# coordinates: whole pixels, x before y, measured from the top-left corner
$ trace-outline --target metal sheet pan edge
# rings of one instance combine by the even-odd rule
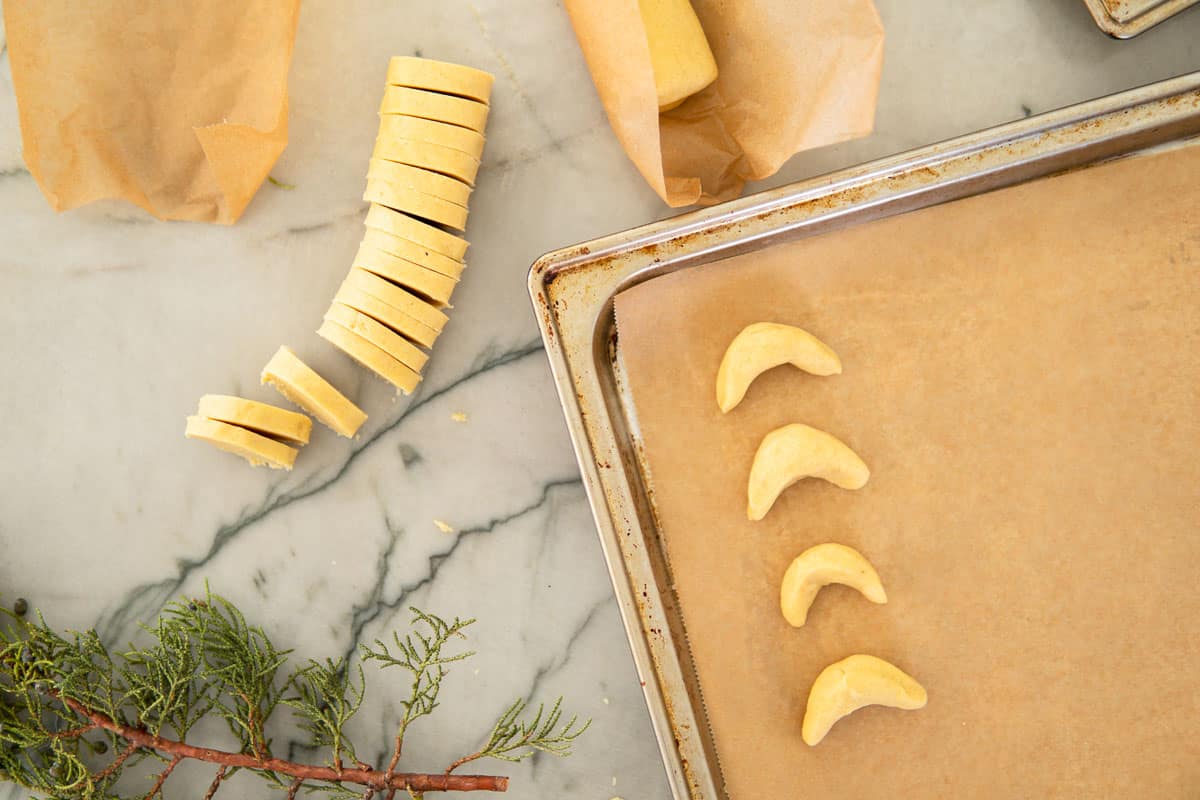
[[[619,292],[644,280],[782,240],[807,236],[975,194],[1200,135],[1200,71],[869,163],[556,251],[540,258],[529,271],[528,287],[663,760],[675,799],[712,800],[725,797],[718,762],[661,552],[657,552],[652,488],[644,481],[643,457],[615,363],[616,337],[611,303]]]

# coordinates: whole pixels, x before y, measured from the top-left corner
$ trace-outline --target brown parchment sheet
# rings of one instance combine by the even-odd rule
[[[1200,146],[1110,163],[677,272],[627,290],[616,299],[619,345],[641,430],[665,546],[730,798],[754,798],[1200,798]],[[872,468],[870,483],[854,493],[811,478],[788,489],[761,523],[746,520],[746,481],[754,451],[766,432],[799,421],[842,437]],[[824,665],[860,651],[890,660],[922,682],[930,696],[923,711],[866,708],[842,720],[815,749],[802,744],[800,728],[810,685]],[[844,374],[820,379],[785,366],[761,375],[738,408],[723,417],[715,405],[715,375],[727,344],[744,326],[759,320],[798,324],[831,345],[843,359]],[[826,540],[857,547],[877,566],[890,601],[879,607],[841,585],[822,589],[802,629],[788,627],[777,606],[780,579],[794,555]]]
[[[796,152],[868,135],[872,130],[883,57],[884,29],[872,0],[692,0],[719,68],[715,83],[660,118],[649,51],[637,0],[563,0],[614,133],[641,174],[659,196],[671,206],[714,203],[737,197],[746,181],[767,178]]]
[[[159,218],[232,224],[241,215],[287,144],[287,79],[299,10],[299,0],[199,0],[153,3],[136,0],[81,2],[77,0],[4,0],[4,21],[22,134],[25,163],[52,207],[59,212],[103,198],[126,199]]]

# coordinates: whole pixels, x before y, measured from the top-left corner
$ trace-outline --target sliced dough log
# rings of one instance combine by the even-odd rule
[[[468,184],[446,175],[421,168],[382,159],[370,159],[367,175],[368,179],[380,179],[399,186],[406,186],[426,194],[433,195],[460,206],[467,207],[472,189]]]
[[[465,229],[468,213],[466,208],[433,195],[423,193],[414,189],[374,178],[368,178],[363,200],[387,206],[396,210],[409,213],[442,224],[460,231]]]
[[[462,260],[469,246],[468,242],[463,238],[418,219],[385,206],[372,203],[369,208],[365,220],[366,227],[386,232],[398,237],[409,240],[456,260]]]
[[[378,138],[371,156],[432,170],[458,179],[474,186],[480,163],[479,160],[462,151],[434,143],[407,139],[391,138]]]
[[[297,444],[307,444],[310,438],[312,422],[306,415],[264,403],[228,395],[205,395],[200,398],[198,412],[199,416],[242,427],[273,438],[285,440]]]
[[[367,228],[363,238],[362,243],[404,259],[424,266],[450,278],[459,279],[465,267],[464,263],[410,241],[377,229]]]
[[[428,142],[451,148],[465,153],[477,160],[481,158],[485,141],[484,136],[479,132],[446,123],[414,117],[395,115],[386,115],[381,117],[378,139],[396,139]]]
[[[488,104],[456,96],[400,86],[387,86],[380,108],[380,115],[395,114],[423,118],[456,125],[482,133],[485,129],[489,110]]]
[[[411,394],[422,379],[418,373],[395,359],[382,349],[349,330],[334,322],[325,320],[316,333],[363,366],[369,369],[406,394]]]
[[[484,103],[488,102],[494,79],[490,73],[462,65],[410,56],[396,56],[388,63],[387,84],[421,89],[465,97]]]
[[[370,316],[351,307],[335,300],[325,314],[324,319],[335,323],[360,336],[383,350],[393,358],[419,373],[427,362],[429,356],[410,341]]]
[[[382,300],[355,287],[344,283],[336,294],[334,300],[357,310],[377,320],[399,334],[425,347],[432,347],[440,333],[432,330],[404,312]]]
[[[241,427],[199,416],[188,416],[184,435],[188,438],[205,441],[222,450],[241,456],[254,466],[268,466],[274,469],[292,470],[298,450],[280,442]]]
[[[443,329],[448,319],[445,313],[431,304],[367,270],[353,267],[348,273],[343,285],[349,285],[367,293],[398,309],[434,331],[439,332]]]
[[[289,347],[281,346],[261,372],[261,383],[270,385],[289,401],[302,408],[341,436],[352,438],[367,419],[367,415],[334,387],[306,364]]]
[[[353,265],[364,269],[418,294],[422,295],[443,306],[448,304],[457,281],[418,264],[397,257],[363,244],[356,254]]]

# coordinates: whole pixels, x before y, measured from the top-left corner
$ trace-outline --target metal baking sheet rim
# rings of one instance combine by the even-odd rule
[[[1199,0],[1083,0],[1099,28],[1110,36],[1120,39],[1127,39],[1135,36],[1196,4]]]
[[[657,542],[652,486],[647,485],[636,420],[622,388],[612,304],[617,293],[647,279],[769,244],[771,239],[816,234],[1060,172],[1119,156],[1200,136],[1200,71],[976,133],[556,251],[540,258],[530,270],[528,286],[639,676],[673,795],[678,800],[715,800],[725,797],[717,757],[669,579],[669,568]]]

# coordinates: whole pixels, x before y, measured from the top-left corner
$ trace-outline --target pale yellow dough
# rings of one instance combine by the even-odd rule
[[[458,126],[416,117],[397,115],[386,115],[381,118],[378,135],[379,139],[397,139],[429,142],[454,149],[465,153],[477,160],[481,158],[485,141],[484,137],[481,133]]]
[[[280,442],[241,427],[199,416],[188,416],[184,435],[188,438],[205,441],[220,449],[240,456],[254,466],[268,466],[274,469],[292,470],[298,450]]]
[[[494,79],[490,73],[462,65],[410,56],[396,56],[389,61],[387,77],[388,84],[421,89],[465,97],[484,103],[488,102]]]
[[[456,125],[482,133],[485,129],[489,111],[487,104],[451,95],[399,86],[387,86],[379,111],[382,115],[397,114],[423,118]]]
[[[416,243],[373,228],[367,228],[361,242],[382,251],[421,265],[453,279],[459,279],[465,267],[464,262],[453,259]]]
[[[921,709],[927,702],[927,691],[913,678],[885,660],[869,655],[852,655],[825,668],[815,680],[810,691],[802,727],[802,738],[809,746],[814,746],[822,740],[837,721],[859,709],[871,705],[880,705],[907,710]]]
[[[871,563],[857,550],[838,543],[825,543],[811,547],[795,558],[786,571],[781,584],[780,603],[782,614],[791,626],[800,627],[805,624],[808,611],[821,588],[832,583],[845,585],[855,589],[871,602],[885,605],[887,597],[880,578]]]
[[[380,179],[399,186],[406,186],[426,194],[433,195],[460,206],[467,207],[472,189],[468,184],[443,174],[401,163],[374,158],[369,160],[368,179]]]
[[[417,244],[429,248],[450,258],[462,261],[470,244],[463,238],[406,214],[378,204],[371,204],[366,215],[365,222],[366,227],[386,232],[395,236],[412,241]]]
[[[349,306],[335,300],[325,314],[324,319],[335,323],[360,336],[383,350],[392,357],[419,373],[428,361],[428,355],[407,339],[372,317]]]
[[[353,266],[362,268],[405,288],[424,296],[443,306],[448,304],[457,281],[420,265],[405,260],[363,244],[357,252],[353,262]]]
[[[749,477],[747,515],[750,520],[761,520],[771,508],[780,494],[795,482],[807,477],[821,478],[845,489],[858,490],[867,483],[870,473],[866,465],[853,450],[832,435],[803,424],[792,424],[778,428],[765,436],[756,452]]]
[[[226,395],[205,395],[200,398],[198,412],[199,416],[242,427],[270,437],[298,444],[307,444],[311,435],[312,421],[308,416],[264,403]]]
[[[436,332],[440,332],[448,320],[446,314],[426,301],[383,279],[367,270],[352,268],[348,273],[343,285],[350,285],[378,298],[401,311]]]
[[[382,349],[349,330],[334,322],[325,320],[317,331],[319,335],[363,366],[379,375],[405,394],[410,395],[419,383],[421,379],[419,374],[395,359]]]
[[[407,139],[378,137],[371,157],[398,162],[435,171],[452,177],[474,186],[480,164],[479,160],[460,150],[429,142]]]
[[[410,187],[399,185],[375,178],[368,178],[362,200],[387,206],[461,231],[465,229],[468,213],[466,208],[436,196],[423,193]]]
[[[425,347],[432,347],[440,333],[428,327],[389,303],[344,281],[335,296],[334,301],[350,307],[370,316],[399,334]]]
[[[710,85],[718,76],[717,64],[700,22],[689,0],[638,0],[650,53],[660,112],[670,110],[692,95]]]
[[[352,438],[367,419],[367,415],[327,381],[307,365],[289,347],[281,346],[261,372],[261,383],[270,385],[289,401],[302,408],[341,436]]]
[[[834,351],[811,334],[797,327],[774,323],[756,323],[746,327],[731,341],[720,364],[716,384],[717,402],[722,412],[728,412],[740,403],[752,382],[762,373],[772,368],[789,363],[801,370],[821,377],[842,373],[842,364]]]

